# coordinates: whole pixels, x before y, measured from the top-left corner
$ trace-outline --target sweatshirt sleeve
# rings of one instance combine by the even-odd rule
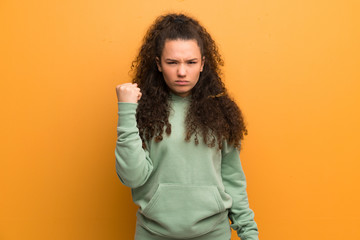
[[[148,151],[142,148],[142,141],[139,135],[139,131],[137,127],[136,116],[137,103],[130,103],[118,102],[118,113],[117,138],[115,151],[116,163],[116,172],[122,183],[128,187],[135,188],[142,186],[147,180],[152,172],[153,166],[151,159],[150,159]]]
[[[254,220],[254,212],[249,208],[249,204],[246,189],[246,181],[244,173],[241,164],[240,160],[239,151],[237,148],[231,147],[224,144],[224,148],[222,154],[222,166],[221,171],[223,183],[225,187],[225,191],[232,197],[233,202],[232,206],[229,211],[229,217],[231,221],[231,226],[237,233],[241,240],[258,240],[258,230],[256,222]]]

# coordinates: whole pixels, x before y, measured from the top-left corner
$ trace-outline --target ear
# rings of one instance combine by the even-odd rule
[[[157,61],[156,62],[159,72],[162,72],[160,60],[157,56],[155,60]]]
[[[200,71],[201,73],[203,70],[205,59],[205,55],[204,57],[203,55],[202,60]]]

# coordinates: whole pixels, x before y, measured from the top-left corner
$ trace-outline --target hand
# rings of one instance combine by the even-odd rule
[[[116,86],[116,90],[118,101],[118,102],[122,102],[137,103],[140,99],[142,95],[140,91],[140,88],[138,88],[136,83],[134,84],[130,83],[127,83],[123,84]]]

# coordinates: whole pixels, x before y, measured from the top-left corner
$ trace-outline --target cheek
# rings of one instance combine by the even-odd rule
[[[165,79],[169,80],[173,78],[174,74],[172,70],[173,69],[166,68],[162,70],[164,71],[162,72]]]
[[[195,80],[193,81],[198,81],[200,76],[200,71],[196,71],[198,70],[194,71],[192,74],[192,78]]]

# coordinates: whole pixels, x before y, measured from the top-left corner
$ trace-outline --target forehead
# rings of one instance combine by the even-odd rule
[[[183,40],[180,39],[176,40],[166,40],[164,46],[162,53],[162,57],[165,58],[175,58],[173,59],[180,58],[200,58],[201,56],[200,48],[196,40]]]

